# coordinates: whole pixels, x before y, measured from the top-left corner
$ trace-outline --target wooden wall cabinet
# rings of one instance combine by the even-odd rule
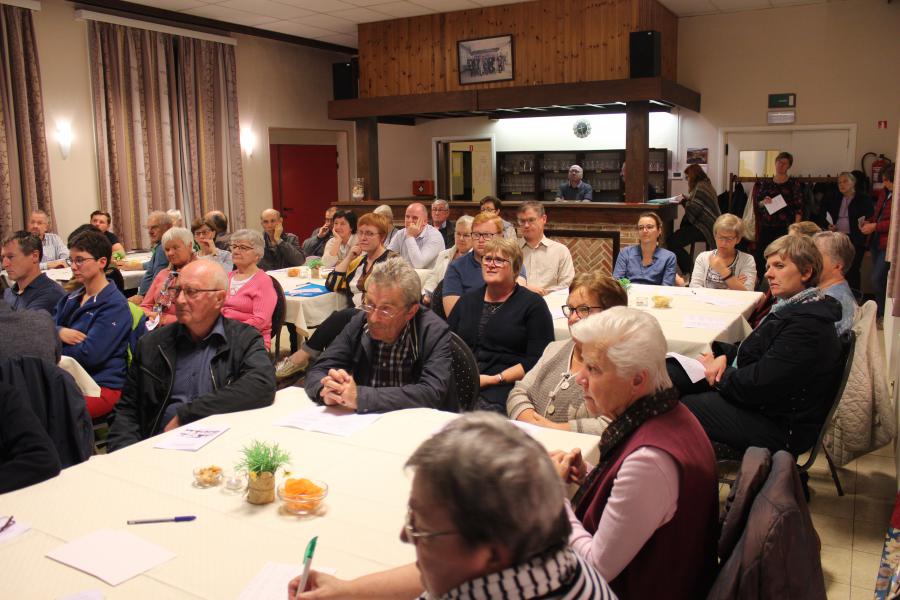
[[[620,177],[621,167],[625,159],[625,149],[612,150],[509,152],[496,152],[496,191],[500,200],[534,200],[551,201],[555,200],[559,186],[567,181],[568,168],[573,164],[579,164],[584,170],[584,180],[592,186],[594,202],[624,202],[624,183]],[[648,199],[669,197],[668,177],[669,163],[669,153],[667,149],[651,148],[649,152],[649,162],[648,181],[653,190]]]

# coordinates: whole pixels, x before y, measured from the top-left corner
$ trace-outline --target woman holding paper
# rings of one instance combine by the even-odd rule
[[[694,242],[703,241],[708,249],[712,248],[714,240],[713,234],[714,224],[720,212],[716,193],[707,175],[699,165],[693,164],[685,169],[684,174],[688,183],[689,191],[687,196],[682,195],[682,203],[685,213],[681,223],[681,227],[668,238],[666,246],[675,253],[682,273],[690,273],[692,265],[692,258],[683,247]]]
[[[823,268],[823,259],[813,240],[805,236],[782,236],[765,249],[768,267],[766,274],[771,292],[778,300],[757,328],[736,348],[726,344],[717,344],[719,355],[704,354],[699,358],[706,370],[706,381],[699,385],[700,392],[682,396],[682,401],[696,416],[712,440],[740,452],[751,446],[765,447],[772,451],[787,450],[796,456],[808,450],[815,442],[833,400],[838,377],[841,373],[841,346],[835,330],[835,322],[841,318],[841,304],[817,288]],[[681,392],[695,392],[699,388],[682,382],[677,373],[671,373]]]
[[[872,198],[856,189],[856,178],[851,172],[844,172],[839,175],[838,182],[838,187],[841,193],[839,197],[833,199],[825,208],[829,230],[842,232],[849,236],[855,251],[854,260],[846,272],[845,277],[851,289],[856,290],[861,290],[860,271],[861,265],[866,249],[866,237],[859,227],[873,214],[874,206]]]
[[[607,428],[607,422],[588,413],[582,388],[576,383],[575,378],[583,365],[581,345],[571,338],[550,343],[537,363],[520,381],[516,382],[507,399],[507,412],[510,418],[544,427],[600,435]],[[562,308],[567,318],[570,331],[581,320],[615,306],[627,306],[628,299],[624,288],[613,278],[595,271],[578,275],[571,285],[566,304]]]
[[[770,243],[788,233],[787,229],[790,224],[802,220],[803,206],[803,184],[787,174],[793,163],[793,156],[787,152],[781,152],[775,158],[775,174],[772,178],[758,181],[754,186],[751,194],[755,213],[756,229],[755,233],[756,247],[755,256],[758,277],[762,278],[766,270],[766,261],[764,252]]]

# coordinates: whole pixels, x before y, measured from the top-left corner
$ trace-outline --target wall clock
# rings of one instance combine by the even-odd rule
[[[591,132],[591,127],[588,121],[584,119],[580,119],[576,121],[573,127],[573,132],[577,138],[585,138],[589,136]]]

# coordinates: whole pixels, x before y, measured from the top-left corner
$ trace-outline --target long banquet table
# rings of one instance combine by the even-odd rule
[[[760,292],[754,292],[633,284],[628,291],[629,306],[648,312],[658,320],[666,338],[668,351],[675,352],[692,357],[711,350],[711,344],[715,341],[734,343],[741,341],[750,333],[751,329],[747,319],[762,296]],[[567,299],[567,291],[560,291],[544,296],[554,320],[555,340],[570,338],[567,321],[561,310]],[[663,295],[671,298],[670,308],[653,308],[653,295]]]
[[[425,409],[413,409],[386,414],[370,426],[346,438],[276,426],[275,420],[312,405],[300,387],[278,391],[273,407],[210,417],[199,423],[225,425],[231,428],[197,452],[153,449],[157,437],[108,455],[96,456],[46,482],[0,496],[0,514],[15,515],[16,521],[30,524],[32,530],[0,545],[0,598],[57,598],[91,589],[100,590],[105,598],[206,598],[236,598],[268,561],[299,565],[305,545],[314,534],[319,536],[314,566],[336,568],[339,577],[353,577],[415,560],[413,548],[399,541],[411,481],[402,466],[415,448],[456,415]],[[305,518],[283,513],[276,503],[257,507],[218,488],[199,489],[192,486],[192,468],[216,464],[228,469],[236,462],[240,448],[255,439],[278,442],[291,453],[293,475],[324,480],[330,487],[322,514]],[[115,587],[43,556],[47,551],[101,528],[123,529],[175,552],[175,558]],[[548,429],[535,429],[533,435],[549,449],[582,448],[589,460],[596,460],[597,437]],[[197,515],[197,521],[125,527],[128,519],[171,516]]]

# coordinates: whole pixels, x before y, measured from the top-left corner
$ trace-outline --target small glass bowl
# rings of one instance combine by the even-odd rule
[[[672,298],[668,296],[658,295],[653,295],[651,299],[655,308],[669,308],[671,303]]]
[[[198,467],[193,470],[194,479],[193,486],[200,488],[205,488],[218,486],[223,480],[224,473],[222,468],[215,465]]]
[[[288,494],[285,490],[285,482],[282,482],[277,489],[277,494],[282,503],[284,510],[292,514],[303,515],[313,513],[318,509],[328,493],[328,487],[326,483],[318,480],[309,480],[322,490],[317,494]]]

